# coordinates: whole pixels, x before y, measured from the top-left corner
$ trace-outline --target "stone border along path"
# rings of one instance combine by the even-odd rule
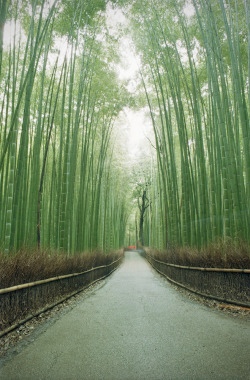
[[[94,380],[114,380],[199,379],[248,379],[250,371],[249,355],[250,325],[247,321],[235,319],[196,302],[177,291],[163,278],[159,276],[137,252],[125,253],[125,258],[121,266],[104,283],[96,292],[78,302],[74,308],[65,314],[46,330],[3,365],[0,371],[0,380],[30,380],[56,379],[75,380],[87,379]]]

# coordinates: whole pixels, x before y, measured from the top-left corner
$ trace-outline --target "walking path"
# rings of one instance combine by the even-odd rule
[[[250,334],[249,323],[212,310],[189,299],[169,285],[167,281],[154,272],[146,261],[137,252],[126,252],[124,261],[117,271],[104,281],[104,285],[77,304],[75,308],[64,315],[44,332],[6,363],[0,371],[0,380],[30,380],[83,380],[116,380],[197,379],[250,379],[249,351]]]

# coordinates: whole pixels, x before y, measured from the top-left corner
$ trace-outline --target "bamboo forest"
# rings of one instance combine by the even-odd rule
[[[162,250],[174,247],[192,247],[199,250],[217,241],[243,242],[249,248],[250,232],[249,216],[250,208],[250,87],[250,2],[246,0],[0,0],[0,250],[3,257],[14,256],[21,248],[33,252],[48,250],[51,254],[72,256],[79,253],[99,250],[104,254],[130,245]]]

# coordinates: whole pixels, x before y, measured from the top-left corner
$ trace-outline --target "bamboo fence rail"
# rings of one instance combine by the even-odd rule
[[[154,258],[147,253],[144,255],[154,269],[164,276],[170,281],[190,291],[205,297],[214,299],[219,301],[250,308],[250,269],[211,268],[194,267],[172,264],[160,261]]]
[[[120,263],[121,257],[110,264],[94,268],[83,272],[60,276],[55,277],[43,280],[2,289],[0,289],[0,337],[11,331],[35,316],[51,308],[83,290],[87,287],[111,274],[118,266]]]

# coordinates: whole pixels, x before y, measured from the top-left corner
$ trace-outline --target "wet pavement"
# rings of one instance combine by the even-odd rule
[[[136,252],[127,252],[121,266],[96,290],[91,291],[89,295],[82,298],[74,308],[64,315],[31,342],[12,355],[11,359],[5,362],[0,371],[0,380],[30,379],[35,380],[63,379],[68,380],[116,380],[197,379],[250,379],[250,347],[250,325],[247,321],[235,319],[196,302],[178,292],[163,278],[154,271],[146,261]]]

